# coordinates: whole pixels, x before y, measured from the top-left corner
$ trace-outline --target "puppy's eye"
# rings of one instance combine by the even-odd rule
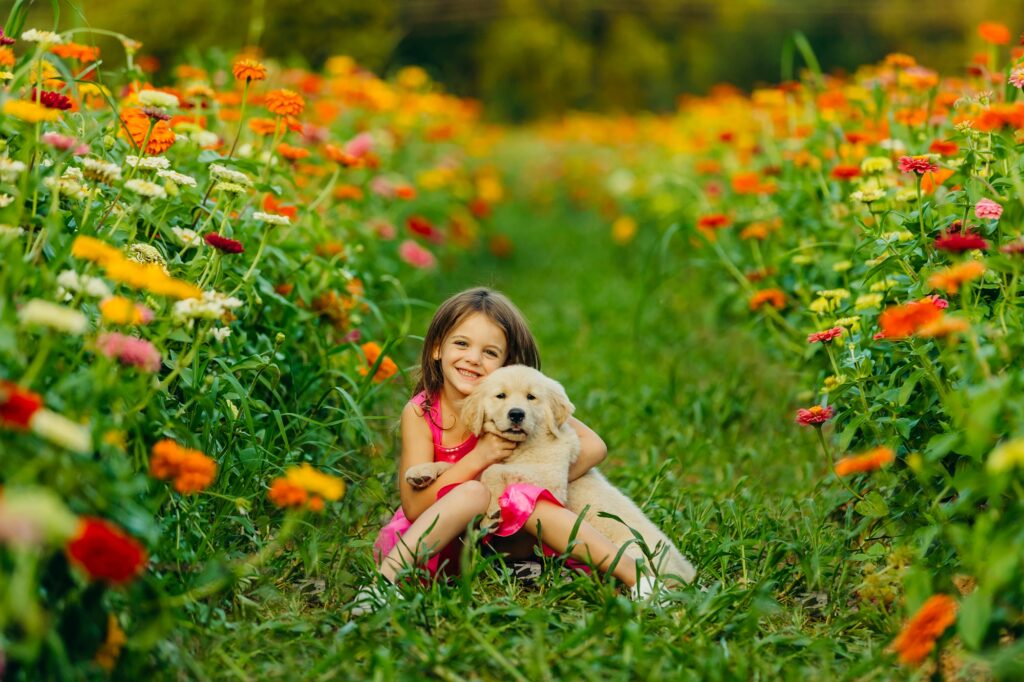
[[[506,394],[503,392],[496,395],[497,400],[498,399],[503,400],[506,398]]]
[[[527,399],[530,400],[534,400],[537,398],[532,394],[527,394]]]

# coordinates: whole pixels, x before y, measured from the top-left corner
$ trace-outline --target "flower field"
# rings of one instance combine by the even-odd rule
[[[799,77],[746,94],[725,85],[706,97],[682,97],[673,116],[576,116],[516,131],[484,124],[479,104],[444,94],[420,68],[406,68],[384,80],[339,55],[317,72],[280,66],[253,53],[203,57],[160,69],[130,37],[117,35],[127,66],[111,71],[85,31],[58,34],[25,26],[18,2],[0,36],[0,455],[0,669],[15,679],[137,678],[157,670],[181,679],[314,677],[398,679],[557,679],[562,677],[772,679],[816,673],[827,677],[1012,679],[1024,669],[1024,487],[1024,309],[1020,297],[1024,252],[1024,53],[999,23],[978,28],[979,54],[962,75],[942,75],[899,53],[843,79],[822,74],[804,42],[791,45],[807,65]],[[566,385],[580,413],[610,444],[609,476],[649,508],[699,568],[698,584],[657,610],[633,604],[601,580],[563,575],[550,560],[539,589],[525,593],[482,556],[455,586],[412,590],[391,610],[357,621],[343,607],[373,571],[369,545],[395,501],[396,417],[412,387],[420,335],[435,304],[461,285],[499,284],[527,311],[544,351],[545,368]]]

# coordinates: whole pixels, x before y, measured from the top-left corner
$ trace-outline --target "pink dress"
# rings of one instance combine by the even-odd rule
[[[540,499],[545,499],[562,506],[548,490],[526,483],[509,485],[499,499],[502,520],[494,534],[502,537],[511,536],[523,528]],[[478,439],[473,434],[464,442],[454,447],[442,446],[443,424],[440,401],[435,398],[426,407],[427,397],[424,391],[413,398],[411,402],[422,409],[432,435],[435,462],[456,462],[474,449]],[[390,521],[380,531],[374,544],[374,557],[379,565],[383,558],[398,542],[411,525],[400,506]],[[440,570],[450,573],[457,572],[460,544],[456,539],[428,560],[427,568],[431,575],[437,575]],[[456,483],[444,487],[437,492],[438,500],[460,484]],[[544,545],[545,555],[558,556],[558,552]]]

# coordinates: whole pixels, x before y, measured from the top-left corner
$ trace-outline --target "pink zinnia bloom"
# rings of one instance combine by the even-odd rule
[[[62,151],[70,151],[75,155],[84,155],[90,153],[90,148],[87,144],[79,142],[76,138],[53,132],[48,132],[41,135],[41,140],[45,143],[53,147]]]
[[[405,240],[399,247],[398,251],[400,258],[411,266],[422,269],[426,269],[435,266],[436,260],[432,253],[412,240]]]
[[[930,172],[934,172],[939,170],[939,166],[926,156],[904,156],[899,158],[899,168],[902,173],[914,173],[921,175]]]
[[[383,176],[375,176],[369,183],[370,188],[373,193],[384,198],[394,198],[395,194],[395,184],[390,180]]]
[[[344,146],[344,152],[358,158],[362,158],[372,151],[373,145],[373,137],[368,133],[364,132],[357,135],[347,142]]]
[[[802,408],[797,411],[796,423],[807,426],[820,426],[834,415],[834,408],[830,406],[824,407],[817,405],[804,409]]]
[[[106,357],[116,359],[123,364],[136,367],[146,372],[155,372],[159,370],[161,365],[161,357],[159,351],[149,341],[115,332],[100,334],[96,342],[97,349]]]
[[[370,222],[370,225],[376,235],[380,238],[386,240],[393,240],[397,235],[397,231],[394,225],[384,219],[375,219]]]
[[[819,342],[824,343],[832,340],[842,335],[844,331],[844,328],[840,326],[836,326],[836,327],[826,330],[808,335],[807,340],[808,343],[812,343]]]
[[[1001,252],[1011,255],[1020,255],[1024,254],[1024,239],[1018,239],[1018,240],[1004,245],[1000,249]]]
[[[975,207],[975,214],[980,219],[993,219],[998,220],[1001,216],[1003,212],[1002,206],[996,202],[986,198],[978,201]]]
[[[1024,90],[1024,68],[1019,67],[1012,70],[1008,80],[1008,82],[1016,88]]]

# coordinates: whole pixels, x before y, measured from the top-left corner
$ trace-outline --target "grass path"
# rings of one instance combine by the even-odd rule
[[[563,211],[537,215],[510,204],[494,218],[516,238],[516,254],[506,262],[483,258],[446,276],[435,298],[480,283],[502,289],[523,309],[539,341],[545,370],[565,385],[580,417],[606,440],[611,451],[603,471],[644,506],[698,567],[700,588],[683,591],[672,608],[662,611],[633,605],[608,584],[564,574],[552,563],[536,587],[523,588],[478,556],[473,571],[456,584],[413,593],[393,608],[351,623],[338,609],[365,574],[372,532],[386,508],[370,504],[355,525],[319,535],[306,572],[321,574],[327,589],[313,603],[291,585],[270,597],[257,591],[195,640],[194,653],[207,652],[201,665],[189,664],[196,675],[261,678],[360,679],[624,680],[629,679],[829,679],[858,676],[892,679],[898,672],[877,666],[891,623],[866,621],[851,604],[861,567],[847,548],[848,512],[833,512],[843,493],[819,482],[825,465],[811,434],[792,425],[795,376],[761,354],[752,332],[722,319],[705,294],[715,281],[697,271],[657,273],[656,260],[641,248],[618,249],[595,218]],[[353,502],[381,495],[393,504],[393,457],[384,454],[378,479],[352,488]]]

